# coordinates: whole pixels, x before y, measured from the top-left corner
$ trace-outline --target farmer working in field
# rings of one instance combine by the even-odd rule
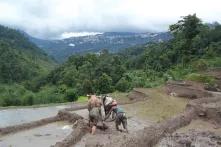
[[[111,97],[109,96],[104,96],[103,98],[103,102],[105,114],[106,116],[110,110],[111,110],[113,102],[115,104],[117,104],[117,101]]]
[[[115,122],[116,128],[117,130],[122,132],[121,128],[120,130],[119,127],[122,123],[124,129],[125,129],[128,134],[127,121],[127,119],[126,114],[123,109],[118,107],[116,102],[117,101],[113,102],[112,101],[111,108],[106,116],[104,120],[106,120],[110,115],[112,111],[116,114],[116,118]]]
[[[89,126],[92,127],[91,132],[91,134],[94,134],[96,130],[97,126],[97,123],[102,120],[101,115],[101,107],[102,103],[101,102],[96,96],[97,95],[88,95],[89,100],[88,101],[89,120]]]

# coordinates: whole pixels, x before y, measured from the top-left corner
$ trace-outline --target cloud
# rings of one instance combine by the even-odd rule
[[[95,35],[100,34],[104,34],[100,32],[65,32],[61,34],[60,38],[57,39],[63,39],[72,37],[87,36]]]
[[[0,0],[0,23],[2,24],[21,29],[34,36],[42,38],[58,38],[65,32],[96,32],[119,31],[132,31],[136,32],[157,31],[165,31],[168,29],[168,25],[174,23],[182,16],[195,13],[205,21],[210,22],[216,21],[221,22],[221,4],[220,0],[15,0]]]

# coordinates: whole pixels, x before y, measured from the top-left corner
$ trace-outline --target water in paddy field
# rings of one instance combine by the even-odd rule
[[[73,131],[72,126],[70,123],[66,122],[57,122],[35,128],[32,129],[19,132],[0,137],[0,147],[49,147],[59,141],[61,141],[66,137]]]
[[[69,106],[70,105],[62,105],[60,106],[51,106],[47,107],[31,108],[26,108],[10,109],[0,110],[0,128],[3,127],[20,124],[29,122],[34,121],[45,118],[55,116],[58,112],[60,110],[65,108]]]

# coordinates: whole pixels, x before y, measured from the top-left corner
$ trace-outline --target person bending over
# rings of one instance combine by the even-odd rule
[[[121,128],[120,130],[119,127],[122,123],[124,129],[125,129],[128,134],[127,121],[127,119],[126,114],[123,109],[118,107],[117,104],[115,104],[113,103],[112,107],[106,116],[104,120],[106,120],[111,114],[111,112],[114,112],[116,115],[115,125],[117,130],[122,132]]]

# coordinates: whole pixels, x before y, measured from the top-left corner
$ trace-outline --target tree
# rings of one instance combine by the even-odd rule
[[[174,36],[173,48],[177,50],[178,57],[178,61],[180,59],[183,64],[183,65],[191,59],[194,55],[198,54],[198,48],[193,47],[193,40],[200,32],[202,25],[201,20],[195,15],[197,14],[192,14],[194,15],[190,15],[182,17],[182,19],[177,22],[177,23],[170,26],[170,31]],[[178,45],[180,46],[177,46]]]
[[[124,76],[123,78],[122,78],[118,81],[116,85],[116,89],[122,92],[124,92],[130,89],[130,85],[131,87],[129,80],[128,82]]]
[[[74,89],[69,89],[67,90],[66,91],[66,98],[69,102],[76,101],[78,99],[78,95],[76,90]]]
[[[88,94],[95,92],[94,91],[94,89],[92,81],[86,79],[82,82],[83,92],[83,93]]]
[[[200,26],[202,26],[201,20],[195,15],[197,14],[192,14],[194,15],[190,15],[182,17],[183,19],[178,21],[176,24],[170,25],[170,32],[176,36],[174,37],[179,37],[176,35],[178,35],[182,34],[182,38],[183,37],[186,39],[190,40],[194,38],[198,33],[199,35],[200,30]]]
[[[112,92],[113,88],[112,90],[112,78],[106,74],[104,72],[99,78],[97,82],[97,84],[98,92],[103,94],[107,93]]]

